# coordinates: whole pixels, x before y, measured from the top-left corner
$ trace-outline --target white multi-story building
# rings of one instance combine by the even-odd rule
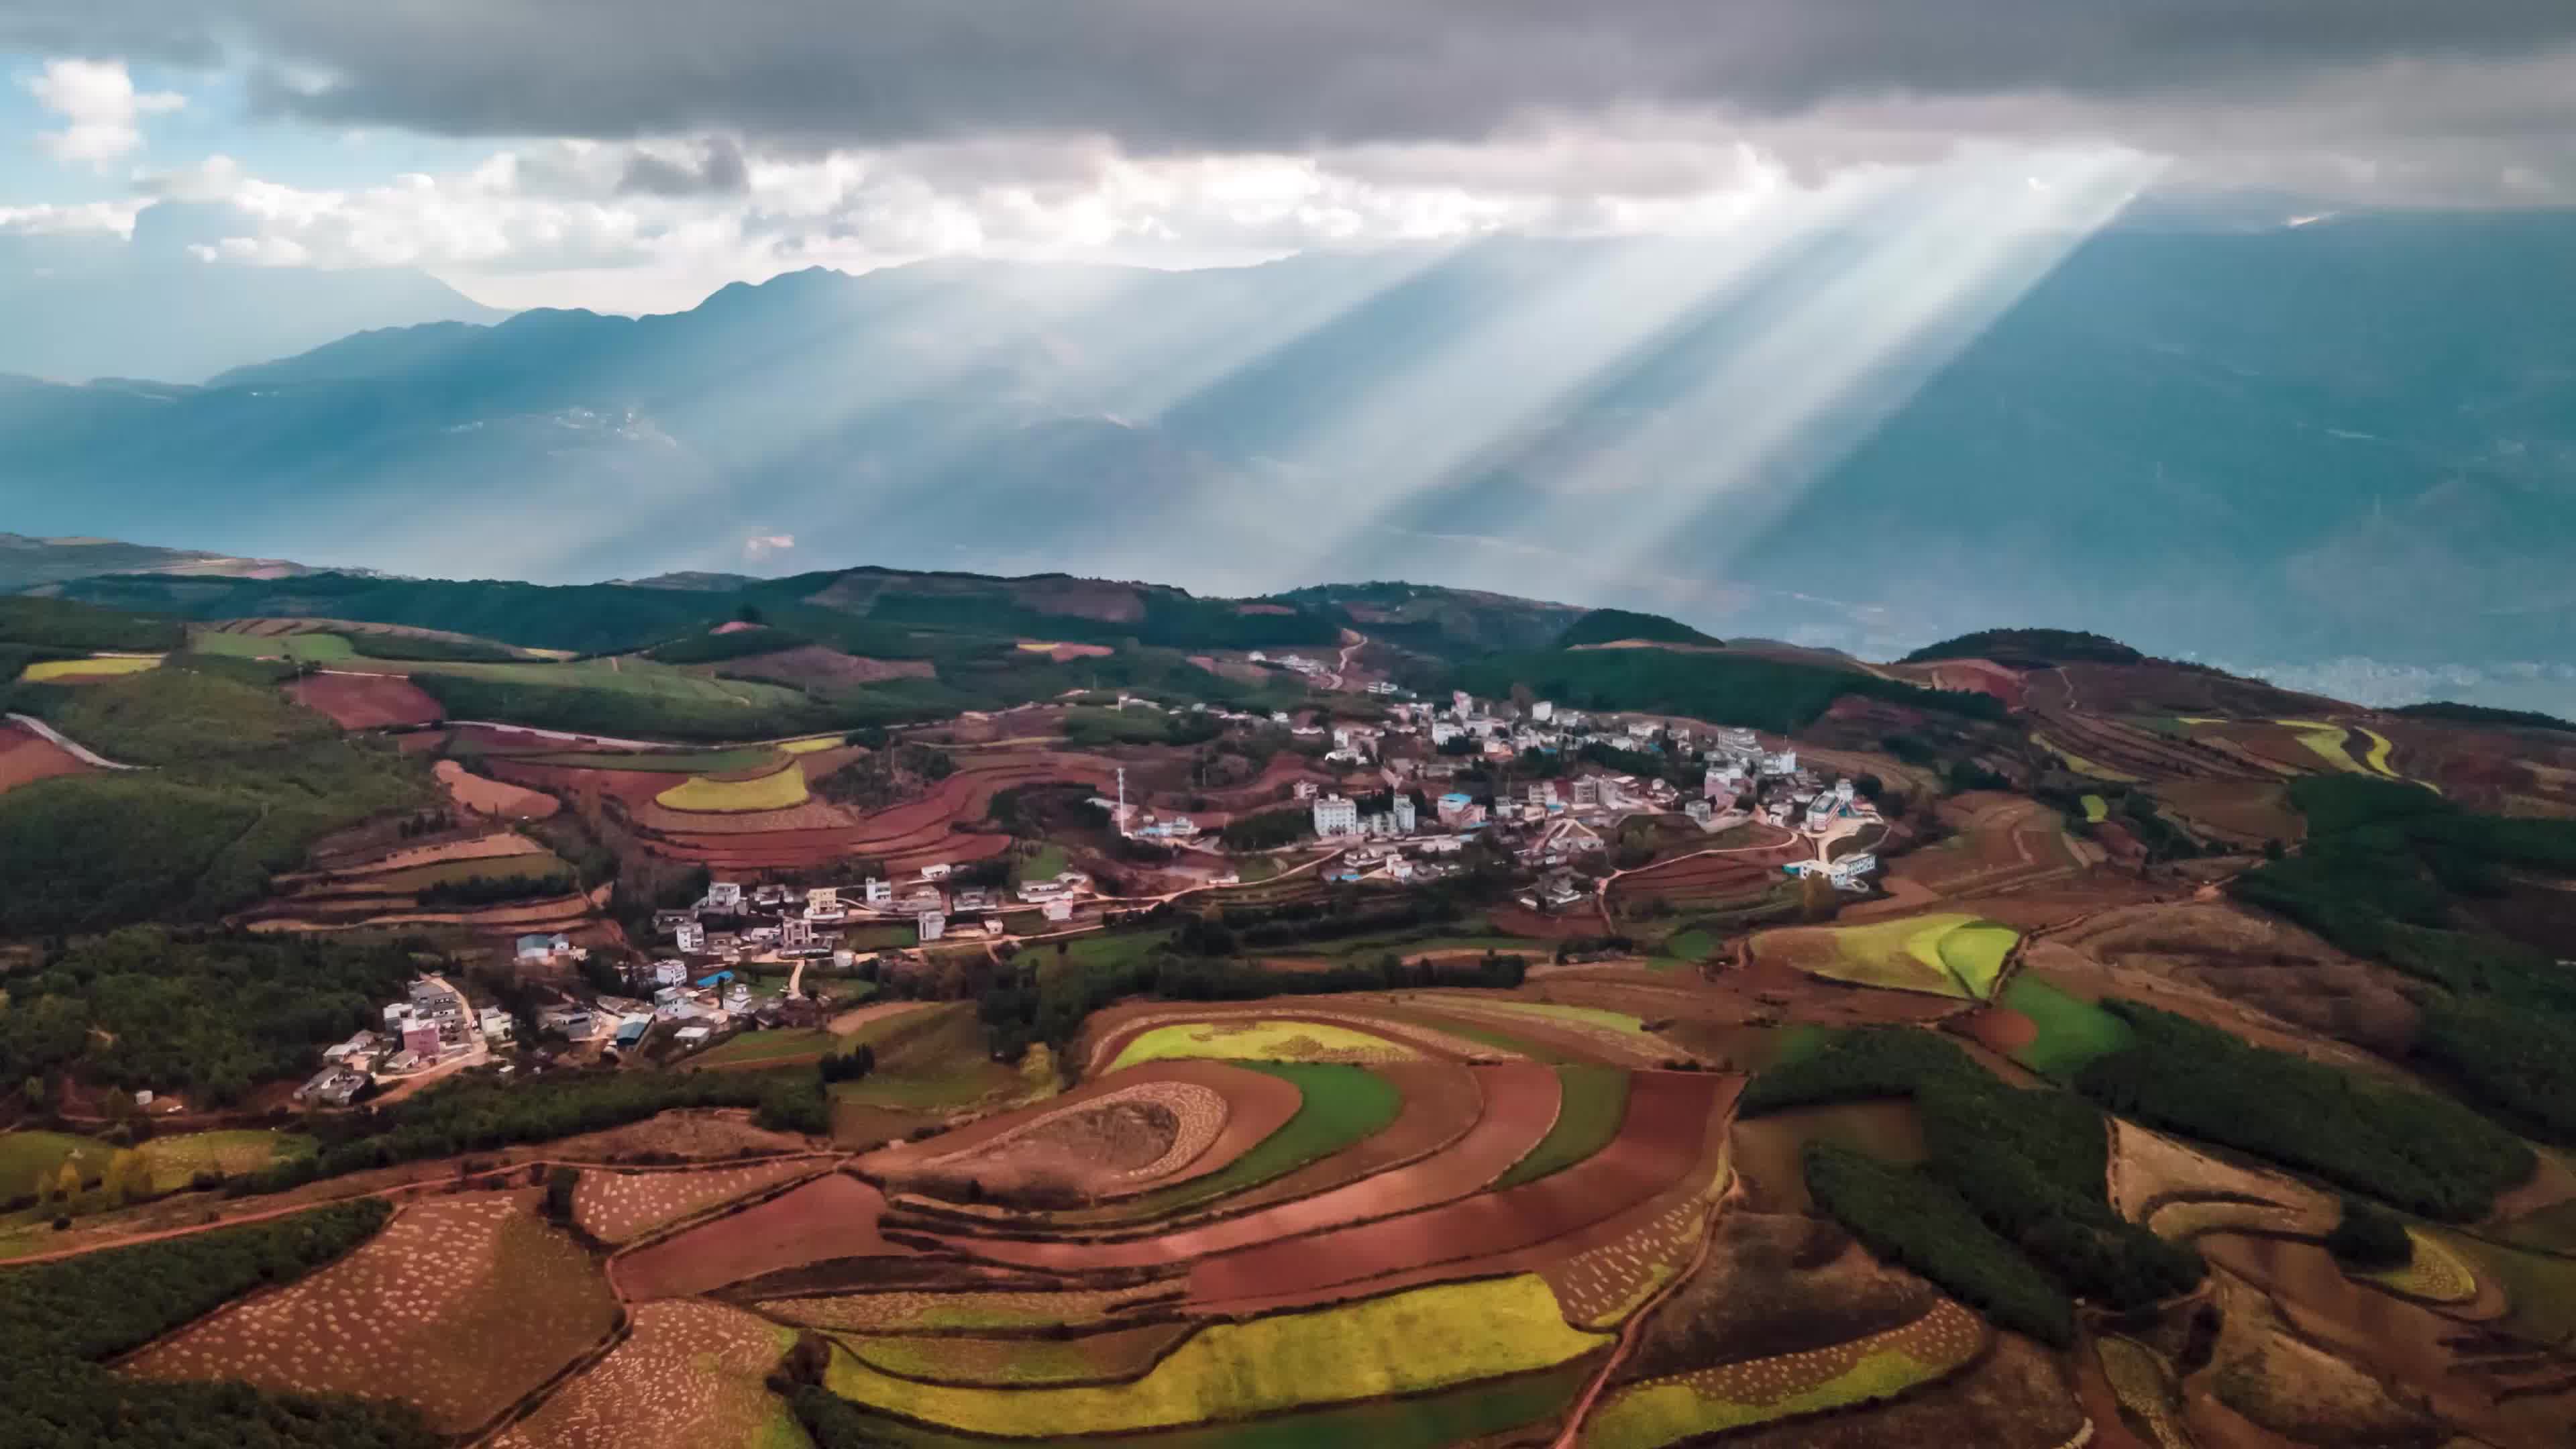
[[[938,911],[922,911],[915,917],[919,942],[928,943],[940,940],[944,934],[946,923],[945,913]]]
[[[1452,721],[1440,720],[1433,723],[1430,728],[1430,740],[1435,747],[1448,743],[1460,735],[1460,727]]]
[[[1785,776],[1795,774],[1798,767],[1795,749],[1786,749],[1781,751],[1765,753],[1761,756],[1760,772],[1765,775]]]
[[[1320,837],[1328,839],[1357,834],[1359,829],[1357,802],[1336,793],[1320,796],[1311,804],[1314,832]]]
[[[808,921],[825,922],[838,922],[846,918],[837,887],[815,887],[806,892],[805,916]]]
[[[1471,695],[1464,691],[1453,691],[1451,698],[1453,712],[1460,717],[1464,717],[1472,713],[1474,703]]]
[[[1394,797],[1391,812],[1394,829],[1398,834],[1410,834],[1416,829],[1417,817],[1413,798],[1408,792],[1398,791]]]
[[[703,954],[706,949],[706,930],[698,922],[691,920],[677,925],[674,930],[675,949],[684,954]]]
[[[863,883],[863,899],[867,906],[881,908],[891,903],[893,896],[891,882],[884,878],[870,878]]]
[[[1530,708],[1530,716],[1535,722],[1546,723],[1553,719],[1555,707],[1550,700],[1538,700]]]
[[[701,904],[702,908],[713,912],[729,914],[740,913],[744,904],[743,886],[734,882],[711,882]]]

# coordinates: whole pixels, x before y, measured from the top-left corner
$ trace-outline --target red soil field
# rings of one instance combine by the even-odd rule
[[[1648,867],[1619,877],[1610,888],[1615,899],[1622,902],[1662,896],[1678,903],[1755,896],[1783,879],[1779,866],[1784,862],[1798,857],[1802,848],[1792,845],[1774,850],[1741,854],[1700,856]]]
[[[612,1261],[611,1273],[628,1299],[639,1300],[694,1296],[761,1274],[839,1257],[910,1256],[913,1250],[886,1241],[877,1231],[885,1202],[876,1187],[836,1172],[744,1211],[711,1220]]]
[[[1741,1083],[1715,1074],[1643,1072],[1633,1077],[1627,1113],[1617,1137],[1602,1152],[1554,1175],[1501,1192],[1480,1194],[1431,1210],[1220,1256],[1194,1264],[1189,1276],[1190,1299],[1197,1304],[1313,1293],[1387,1274],[1521,1250],[1602,1222],[1675,1186],[1701,1161],[1711,1116]]]
[[[1942,660],[1925,668],[1931,687],[1939,689],[1985,693],[1997,699],[2010,708],[2020,708],[2024,702],[2025,688],[2022,673],[1990,661],[1981,659]]]
[[[1104,1243],[977,1242],[969,1247],[978,1256],[1019,1265],[1068,1271],[1152,1265],[1236,1250],[1435,1206],[1480,1190],[1534,1148],[1554,1124],[1559,1104],[1560,1086],[1553,1070],[1531,1062],[1473,1069],[1486,1094],[1482,1114],[1462,1138],[1430,1156],[1330,1190],[1235,1217],[1140,1240]]]
[[[455,801],[472,812],[506,818],[545,818],[556,814],[561,802],[551,795],[477,775],[454,760],[439,760],[433,770]]]
[[[918,800],[856,818],[839,827],[780,829],[743,834],[705,828],[662,828],[654,821],[673,821],[668,812],[652,814],[649,791],[642,800],[621,791],[654,853],[726,869],[784,868],[820,865],[852,855],[872,856],[896,870],[917,869],[921,864],[980,860],[1005,852],[1011,843],[1007,834],[954,832],[954,822],[983,820],[993,794],[1012,786],[1068,782],[1107,788],[1115,766],[1099,757],[1069,752],[1015,752],[973,756]]]
[[[1295,1085],[1276,1077],[1215,1061],[1172,1060],[1145,1064],[1089,1081],[1041,1104],[988,1117],[920,1143],[896,1143],[860,1159],[857,1165],[864,1171],[893,1180],[980,1147],[1041,1118],[1079,1107],[1092,1099],[1141,1083],[1160,1081],[1183,1082],[1207,1087],[1225,1096],[1229,1117],[1214,1142],[1184,1167],[1134,1188],[1141,1192],[1194,1178],[1222,1167],[1284,1125],[1303,1104]]]
[[[14,722],[0,721],[0,791],[46,778],[85,772],[90,768],[67,751]]]
[[[296,702],[328,717],[345,730],[433,723],[445,718],[440,703],[403,676],[370,674],[315,674],[288,684],[287,691]]]
[[[1988,1049],[2005,1056],[2028,1047],[2037,1037],[2037,1025],[2025,1014],[2005,1007],[1993,1006],[1975,1011],[1957,1021],[1958,1029]]]

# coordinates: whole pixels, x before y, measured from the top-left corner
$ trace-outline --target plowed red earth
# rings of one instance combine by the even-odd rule
[[[90,769],[67,751],[29,730],[12,722],[0,721],[0,791],[46,778],[83,772]]]
[[[297,703],[327,716],[344,729],[355,730],[437,722],[445,717],[438,702],[406,677],[395,675],[317,674],[292,682],[286,690]]]
[[[979,1256],[1013,1264],[1070,1271],[1143,1266],[1217,1254],[1432,1207],[1480,1190],[1537,1145],[1555,1122],[1561,1090],[1553,1070],[1530,1062],[1474,1069],[1485,1094],[1484,1109],[1474,1126],[1454,1144],[1424,1159],[1326,1191],[1240,1216],[1135,1241],[1082,1244],[1010,1242],[958,1244]]]
[[[1561,1172],[1506,1191],[1478,1195],[1434,1209],[1218,1256],[1195,1264],[1189,1274],[1189,1297],[1194,1304],[1323,1293],[1341,1285],[1440,1264],[1507,1254],[1600,1224],[1675,1187],[1701,1162],[1711,1116],[1739,1085],[1734,1079],[1708,1073],[1637,1073],[1620,1133],[1602,1152]]]
[[[1228,1118],[1214,1142],[1179,1170],[1134,1187],[1140,1192],[1186,1181],[1222,1167],[1286,1124],[1303,1103],[1297,1088],[1284,1079],[1215,1061],[1173,1060],[1145,1064],[1095,1079],[1037,1106],[991,1116],[923,1142],[895,1144],[859,1159],[860,1169],[890,1178],[934,1165],[935,1160],[970,1151],[1039,1119],[1080,1107],[1091,1099],[1144,1082],[1175,1081],[1205,1086],[1225,1096]]]
[[[911,1255],[912,1250],[886,1241],[877,1230],[885,1203],[876,1187],[836,1172],[739,1213],[714,1219],[613,1261],[612,1272],[624,1296],[633,1301],[693,1296],[764,1273],[842,1257]]]

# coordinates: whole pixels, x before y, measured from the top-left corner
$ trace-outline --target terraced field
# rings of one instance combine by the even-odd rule
[[[1820,977],[1892,989],[1976,999],[1989,998],[2019,934],[2007,926],[1958,913],[1938,913],[1841,928],[1793,928],[1761,933],[1752,939],[1755,955]]]

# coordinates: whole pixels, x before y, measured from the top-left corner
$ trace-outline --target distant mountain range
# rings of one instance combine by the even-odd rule
[[[108,574],[161,575],[198,578],[276,579],[307,575],[317,571],[285,560],[244,558],[199,551],[132,544],[109,539],[77,537],[38,538],[0,531],[0,593]]]
[[[510,314],[480,305],[418,269],[273,267],[208,262],[188,250],[248,228],[227,219],[228,209],[163,201],[141,211],[130,239],[72,236],[0,236],[0,372],[68,382],[110,378],[197,383],[233,367],[310,349],[356,331],[441,322],[492,323]]]
[[[1318,577],[1401,578],[1656,611],[1727,637],[1758,633],[1882,658],[1966,629],[2031,622],[2098,630],[2158,653],[2260,668],[2445,671],[2441,693],[2563,711],[2576,686],[2576,216],[2366,217],[2273,230],[2110,229],[2081,245],[1973,338],[1913,338],[1821,406],[1798,388],[1836,363],[1806,307],[1848,273],[1866,238],[1828,238],[1768,261],[1740,288],[1667,293],[1640,287],[1642,269],[1688,270],[1669,244],[1495,242],[1442,254],[1309,255],[1258,268],[1174,273],[993,263],[932,263],[851,277],[817,270],[723,290],[689,313],[636,319],[557,311],[367,333],[188,387],[0,383],[0,490],[15,528],[207,542],[419,573],[564,579],[779,572],[820,562],[1158,578],[1225,594],[1263,594]],[[1794,365],[1750,367],[1784,333],[1809,343]]]

